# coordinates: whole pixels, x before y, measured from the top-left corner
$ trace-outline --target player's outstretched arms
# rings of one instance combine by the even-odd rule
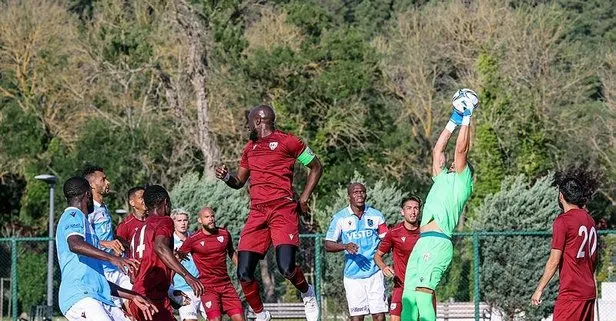
[[[467,158],[469,150],[470,142],[470,128],[469,124],[463,125],[460,128],[456,142],[454,158],[455,169],[457,173],[461,173],[466,167],[468,163]]]
[[[559,263],[562,256],[562,250],[552,249],[544,270],[544,273],[540,280],[534,293],[531,298],[531,304],[538,305],[542,302],[541,299],[542,292],[556,272]]]
[[[432,175],[436,176],[445,168],[446,164],[446,160],[445,151],[450,138],[452,134],[452,131],[450,131],[450,128],[445,128],[441,133],[432,151]]]
[[[137,260],[115,256],[99,249],[86,242],[82,236],[78,235],[72,235],[68,237],[67,241],[71,252],[93,258],[109,262],[118,267],[123,273],[128,274],[137,270],[139,266],[139,262]]]
[[[383,252],[379,250],[378,249],[374,257],[374,260],[376,264],[382,271],[385,276],[390,277],[394,277],[395,274],[393,269],[389,266],[384,263],[383,257],[386,253]]]
[[[319,159],[315,155],[314,158],[306,165],[309,169],[309,171],[306,184],[302,193],[299,198],[299,202],[301,209],[303,213],[309,213],[310,209],[308,205],[308,202],[312,193],[314,189],[318,183],[322,175],[323,171],[323,167]]]
[[[203,294],[204,288],[200,281],[190,274],[180,262],[176,258],[170,246],[171,242],[171,238],[161,235],[157,235],[155,238],[155,243],[154,248],[155,252],[165,265],[176,273],[180,275],[185,279],[187,283],[193,290],[193,291],[198,298]]]
[[[120,287],[112,282],[108,282],[111,290],[111,295],[119,297],[133,301],[138,308],[142,311],[144,316],[145,316],[146,320],[152,320],[152,316],[158,312],[158,310],[154,304],[148,299],[133,291]]]
[[[225,164],[216,167],[216,177],[222,180],[230,187],[234,189],[238,189],[242,188],[245,184],[249,176],[250,172],[248,169],[241,167],[240,166],[236,175],[230,173]]]
[[[324,247],[327,252],[334,252],[347,251],[351,254],[355,254],[358,252],[359,248],[356,244],[352,242],[345,244],[332,241],[328,240],[324,240]]]

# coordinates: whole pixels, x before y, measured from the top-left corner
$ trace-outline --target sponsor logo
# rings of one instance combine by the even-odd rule
[[[350,309],[352,313],[353,312],[367,312],[369,311],[369,307],[366,305],[367,306],[359,307],[353,307]]]
[[[76,213],[77,212],[72,212],[69,214],[73,217],[75,217]]]
[[[374,231],[372,230],[361,230],[363,231],[359,231],[347,232],[346,234],[349,239],[353,239],[353,240],[365,238],[369,238],[375,235]]]
[[[275,150],[277,148],[278,144],[278,142],[270,142],[269,145],[270,150]]]
[[[402,236],[404,237],[401,237],[402,242],[405,242],[406,238],[407,237]]]
[[[65,230],[74,229],[78,228],[79,229],[83,229],[83,225],[82,224],[74,223],[76,224],[72,224],[65,227]]]
[[[224,237],[222,236],[218,236],[217,239],[220,243],[223,243],[224,239]]]
[[[294,235],[293,234],[289,234],[289,238],[292,240],[294,237]]]

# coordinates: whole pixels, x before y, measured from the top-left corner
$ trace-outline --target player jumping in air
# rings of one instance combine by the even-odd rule
[[[227,271],[227,256],[237,265],[237,258],[230,233],[225,229],[216,226],[215,213],[211,208],[206,207],[199,211],[199,221],[201,229],[189,237],[178,250],[179,255],[191,254],[200,275],[200,279],[205,287],[205,291],[201,298],[201,302],[205,310],[208,321],[220,321],[223,314],[227,314],[232,321],[244,321],[243,307],[240,299],[232,283]]]
[[[58,223],[56,233],[56,243],[58,260],[61,271],[61,281],[59,291],[59,306],[64,316],[70,321],[119,321],[124,319],[123,315],[116,319],[111,311],[115,308],[110,295],[131,300],[137,309],[143,312],[147,320],[151,319],[151,315],[157,311],[156,307],[140,295],[120,287],[105,279],[102,262],[109,262],[119,267],[122,273],[128,273],[138,268],[138,261],[119,257],[98,249],[99,241],[91,225],[87,219],[87,213],[92,211],[94,206],[91,189],[87,180],[81,177],[72,177],[65,182],[63,188],[64,194],[69,206],[62,215]]]
[[[318,320],[319,311],[313,287],[307,283],[302,271],[296,264],[296,256],[299,244],[299,226],[298,203],[294,198],[292,183],[294,165],[297,160],[310,169],[304,190],[299,198],[299,206],[304,213],[309,211],[308,203],[310,195],[320,179],[322,172],[321,163],[308,146],[295,136],[275,129],[275,112],[268,104],[251,108],[247,116],[248,127],[250,132],[250,141],[245,145],[237,174],[231,174],[224,165],[216,168],[216,176],[234,189],[242,188],[250,176],[250,212],[238,243],[238,277],[247,302],[257,315],[257,320],[269,320],[271,316],[263,307],[258,285],[254,277],[255,270],[259,260],[263,258],[272,243],[275,247],[277,265],[281,274],[300,291],[304,302],[307,321]]]
[[[173,220],[169,217],[171,202],[167,192],[161,185],[151,185],[146,188],[143,195],[144,201],[147,208],[147,215],[146,224],[134,234],[133,240],[131,240],[131,256],[141,262],[139,268],[134,278],[133,291],[145,296],[153,302],[158,309],[158,313],[153,316],[153,321],[176,321],[168,295],[168,291],[171,284],[172,271],[183,277],[193,290],[196,296],[200,296],[203,292],[203,286],[200,281],[191,275],[180,263],[173,254],[172,240],[174,229]],[[129,306],[132,316],[141,321],[146,319],[132,302]]]
[[[594,306],[596,295],[596,286],[594,275],[597,257],[597,233],[594,220],[584,208],[597,189],[599,184],[596,173],[587,170],[580,166],[576,166],[564,172],[560,172],[555,175],[555,182],[559,190],[559,206],[563,212],[555,220],[552,227],[552,235],[551,252],[545,267],[544,273],[531,299],[532,305],[540,305],[542,293],[558,268],[560,281],[558,295],[554,306],[553,321],[594,321]]]
[[[418,197],[412,196],[403,200],[401,204],[401,214],[404,220],[390,229],[381,242],[375,255],[374,260],[378,267],[382,270],[384,275],[390,278],[393,278],[394,286],[392,293],[390,305],[390,321],[400,321],[400,317],[402,309],[402,298],[407,262],[413,248],[418,240],[420,235],[419,224],[421,205],[421,201]],[[383,256],[392,251],[393,261],[393,269],[384,263]]]
[[[128,192],[128,201],[131,211],[116,228],[116,237],[124,245],[125,249],[130,247],[130,243],[136,230],[140,229],[145,224],[146,214],[146,210],[143,198],[144,187],[138,186],[131,188]]]
[[[436,321],[436,314],[433,304],[434,292],[440,281],[443,274],[450,265],[453,254],[453,245],[451,241],[451,236],[458,223],[466,202],[470,196],[473,188],[472,178],[473,174],[472,168],[467,161],[470,139],[470,130],[469,126],[474,104],[469,102],[463,116],[454,110],[450,120],[438,139],[432,152],[432,159],[433,184],[426,199],[422,214],[420,226],[420,238],[413,249],[407,265],[403,295],[403,306],[401,320]],[[455,148],[454,161],[449,169],[445,168],[446,162],[445,150],[453,132],[458,125],[461,125],[458,135]]]

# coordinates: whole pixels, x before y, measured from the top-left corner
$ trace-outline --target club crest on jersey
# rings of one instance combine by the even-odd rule
[[[391,303],[390,311],[391,310],[395,310],[397,306],[397,304],[395,303]]]
[[[372,227],[374,225],[374,221],[371,219],[367,219],[367,223],[369,227]]]
[[[206,242],[202,241],[200,242],[201,246],[204,246],[204,243]]]
[[[278,142],[270,142],[269,145],[270,150],[275,150],[277,148],[278,144]]]
[[[205,304],[206,308],[209,308],[207,309],[211,308],[212,304],[211,301],[207,301]]]
[[[224,237],[222,236],[218,236],[217,239],[221,244],[224,240]]]
[[[427,252],[428,253],[424,253],[422,257],[424,261],[429,261],[431,258],[431,253]]]
[[[406,238],[407,237],[402,236],[404,237],[401,237],[402,242],[405,242]]]

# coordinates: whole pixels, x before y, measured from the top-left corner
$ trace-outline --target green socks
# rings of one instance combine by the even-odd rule
[[[419,312],[419,321],[436,321],[436,314],[433,305],[433,294],[418,291],[414,291],[415,293],[415,297],[417,308]],[[403,307],[402,314],[404,314],[404,305]],[[418,320],[416,319],[409,319],[412,320]],[[403,318],[402,320],[407,320]]]

